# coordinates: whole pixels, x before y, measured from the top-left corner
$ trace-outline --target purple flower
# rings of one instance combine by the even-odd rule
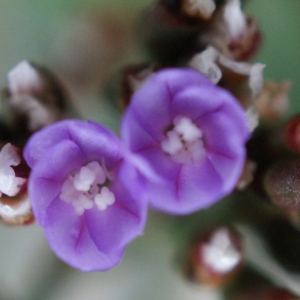
[[[147,191],[152,205],[155,209],[174,214],[187,214],[208,207],[233,190],[241,174],[245,159],[245,143],[249,136],[249,130],[245,112],[235,98],[227,91],[214,85],[200,73],[191,69],[168,69],[156,73],[133,95],[131,103],[125,113],[121,130],[123,138],[132,152],[147,160],[162,179],[160,184],[149,180]]]
[[[33,135],[25,147],[24,156],[32,170],[29,182],[29,192],[35,217],[45,230],[47,239],[54,252],[63,260],[72,266],[84,271],[103,270],[111,268],[121,260],[125,245],[141,234],[144,227],[146,218],[147,202],[143,200],[143,180],[132,163],[131,157],[126,151],[118,137],[102,126],[96,123],[71,120],[60,122],[45,128]]]

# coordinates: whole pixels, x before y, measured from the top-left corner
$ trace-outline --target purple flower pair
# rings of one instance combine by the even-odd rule
[[[70,120],[57,123],[42,130],[34,135],[27,144],[25,151],[25,157],[32,170],[29,185],[29,190],[34,213],[38,221],[45,229],[48,241],[56,254],[70,265],[85,271],[104,270],[112,267],[121,260],[125,245],[142,232],[146,221],[147,202],[156,209],[175,214],[186,214],[209,206],[233,190],[241,173],[245,158],[245,143],[249,135],[246,114],[231,94],[217,87],[197,71],[189,69],[170,69],[156,73],[135,93],[122,121],[121,132],[124,144],[112,133],[100,125],[94,123]]]

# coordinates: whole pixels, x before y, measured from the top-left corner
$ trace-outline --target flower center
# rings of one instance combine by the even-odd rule
[[[161,142],[161,146],[164,152],[170,155],[177,162],[185,164],[198,163],[202,161],[206,155],[206,152],[202,138],[203,136],[202,131],[194,124],[190,118],[181,116],[177,116],[174,121],[174,127],[166,133],[167,138]]]
[[[62,191],[60,195],[60,199],[64,201],[73,205],[75,213],[79,215],[82,215],[86,209],[90,209],[94,207],[94,204],[101,211],[105,210],[108,206],[113,204],[115,201],[115,197],[113,193],[104,185],[107,180],[112,178],[108,173],[104,165],[102,167],[97,161],[89,162],[86,166],[81,167],[79,171],[74,172],[64,183],[62,187]]]

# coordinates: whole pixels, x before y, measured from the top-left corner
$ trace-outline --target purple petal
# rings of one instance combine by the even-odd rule
[[[136,119],[139,124],[154,140],[158,141],[162,139],[165,128],[169,125],[171,121],[169,115],[169,109],[171,101],[169,91],[167,87],[160,84],[154,79],[150,78],[148,82],[139,90],[135,93],[131,101],[130,111],[132,116]],[[133,127],[130,120],[126,116],[127,112],[125,110],[125,118],[123,122],[124,126],[129,126],[129,131]]]
[[[25,147],[24,152],[24,156],[29,166],[33,168],[35,164],[40,158],[47,150],[61,141],[69,138],[67,127],[68,121],[63,121],[46,127],[32,135]],[[75,121],[69,121],[73,123]]]
[[[185,116],[195,120],[203,115],[217,111],[222,107],[223,101],[218,97],[219,95],[218,91],[214,89],[207,89],[207,85],[201,85],[197,86],[191,86],[182,91],[178,94],[175,95],[171,105],[170,111],[170,115],[173,120],[178,116]]]
[[[237,124],[221,110],[220,111],[205,115],[196,120],[197,126],[201,129],[203,133],[205,146],[207,153],[215,153],[222,154],[229,157],[235,158],[244,153],[244,149],[245,137],[240,135],[240,131]],[[244,158],[244,155],[241,156]]]
[[[152,136],[148,134],[145,130],[140,124],[133,113],[132,110],[128,110],[124,115],[122,120],[123,124],[127,124],[126,125],[121,127],[123,140],[128,144],[130,144],[130,150],[134,152],[156,146],[159,143]]]
[[[56,123],[41,130],[36,133],[31,137],[24,150],[24,156],[29,166],[33,168],[35,164],[44,154],[47,150],[58,143],[63,140],[73,140],[79,147],[89,161],[96,160],[102,157],[106,157],[106,163],[109,165],[113,163],[121,157],[120,152],[120,142],[116,135],[112,133],[104,127],[92,122],[86,122],[74,120],[67,120]]]
[[[123,249],[117,249],[113,252],[104,254],[98,249],[92,239],[86,226],[86,221],[84,216],[78,216],[70,212],[71,205],[65,203],[58,198],[56,198],[47,209],[47,214],[49,217],[49,224],[46,228],[46,237],[52,249],[56,254],[60,258],[70,265],[83,271],[89,271],[106,270],[118,264],[122,258],[123,254]]]
[[[223,183],[221,178],[209,160],[205,159],[202,163],[191,165],[183,165],[180,171],[178,172],[176,181],[170,181],[168,185],[157,185],[151,184],[149,189],[151,194],[151,203],[155,209],[161,210],[173,214],[187,214],[207,207],[211,205],[223,195]]]
[[[168,182],[170,180],[175,180],[177,174],[181,167],[181,165],[173,160],[172,158],[163,152],[161,146],[156,146],[158,147],[146,149],[142,151],[139,151],[138,154],[142,156],[146,161],[150,162],[154,170],[164,181],[165,178]]]
[[[75,143],[71,141],[66,140],[59,143],[44,153],[43,158],[36,163],[29,180],[29,191],[32,205],[35,216],[41,225],[45,227],[45,211],[51,202],[61,191],[61,187],[64,182],[73,171],[81,167],[85,159],[81,151]]]
[[[249,139],[250,135],[250,131],[248,123],[244,121],[248,119],[247,118],[246,113],[244,109],[240,104],[227,90],[219,88],[219,98],[223,100],[224,104],[223,104],[221,109],[224,114],[230,119],[234,122],[234,126],[236,127],[236,131],[238,131],[240,136],[244,141],[245,142]]]
[[[133,118],[137,120],[141,127],[156,141],[161,141],[164,137],[165,130],[172,124],[172,120],[170,117],[170,106],[174,96],[182,90],[191,85],[212,85],[212,83],[204,76],[192,69],[184,68],[180,69],[169,69],[158,72],[153,76],[136,92],[132,98],[129,110],[131,111],[131,117],[126,117],[127,112],[125,112],[125,116],[121,127],[128,127],[128,130],[133,130],[134,125],[130,123]]]
[[[147,209],[147,203],[143,193],[143,186],[142,182],[139,183],[137,178],[133,178],[139,175],[130,165],[123,164],[118,174],[118,179],[112,182],[109,188],[114,194],[116,199],[115,203],[107,208],[105,211],[100,211],[96,208],[85,212],[87,227],[92,238],[99,250],[105,253],[123,247],[134,239],[138,235],[140,235],[145,225]],[[127,184],[131,185],[129,190],[122,182],[126,176],[127,178]]]
[[[218,154],[214,153],[209,153],[208,157],[210,161],[222,179],[223,181],[223,188],[224,194],[227,194],[231,192],[234,188],[238,180],[239,179],[243,169],[245,161],[246,151],[241,151],[240,155],[237,157],[233,158]]]
[[[201,85],[215,86],[207,77],[195,70],[190,68],[171,68],[169,69],[165,69],[156,73],[155,74],[156,84],[163,85],[163,86],[167,85],[170,92],[172,98],[183,90],[191,86],[203,86]]]
[[[95,160],[101,163],[101,159],[105,158],[106,167],[110,168],[111,165],[113,165],[123,157],[122,145],[118,137],[103,126],[99,124],[92,122],[85,123],[79,122],[69,127],[69,131],[70,137],[79,147],[85,155],[89,162]]]

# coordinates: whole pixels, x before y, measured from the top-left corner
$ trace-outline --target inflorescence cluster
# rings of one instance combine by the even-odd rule
[[[109,270],[121,261],[126,245],[143,233],[149,208],[173,215],[188,215],[207,208],[238,190],[253,189],[256,195],[277,211],[269,215],[280,215],[296,223],[295,214],[300,205],[299,172],[300,118],[296,116],[284,125],[275,123],[283,114],[287,108],[289,83],[263,82],[263,64],[249,62],[259,48],[262,39],[257,21],[245,15],[238,0],[215,1],[211,0],[160,0],[144,15],[141,35],[153,60],[148,63],[129,67],[123,71],[120,102],[124,110],[120,123],[120,137],[97,122],[68,119],[68,104],[64,87],[52,73],[34,64],[23,61],[9,72],[4,96],[7,106],[7,119],[0,123],[2,128],[0,160],[0,217],[7,224],[22,225],[32,223],[35,219],[43,227],[50,246],[59,258],[82,271]],[[185,270],[196,281],[222,286],[240,270],[245,256],[240,232],[226,224],[212,229],[191,243]],[[272,292],[266,292],[263,299],[272,299]],[[288,292],[280,290],[284,298],[290,300]]]

